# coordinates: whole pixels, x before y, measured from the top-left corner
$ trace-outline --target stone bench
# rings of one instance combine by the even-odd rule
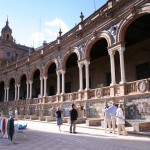
[[[30,116],[30,119],[33,120],[38,120],[39,118],[39,116],[35,116],[34,115]]]
[[[31,116],[28,115],[24,116],[24,119],[30,119],[30,117]]]
[[[85,123],[86,119],[87,118],[77,118],[76,123],[77,124]],[[70,123],[70,118],[67,118],[67,123],[71,124]]]
[[[46,117],[44,116],[40,116],[39,119],[41,121],[45,121],[46,119]]]
[[[100,126],[101,125],[101,121],[103,121],[103,119],[97,118],[87,118],[86,122],[86,126]]]
[[[47,122],[56,121],[56,117],[49,116],[45,116],[45,119]]]
[[[135,132],[139,132],[146,131],[150,130],[150,122],[137,122],[136,124],[136,121],[133,125],[133,129]]]

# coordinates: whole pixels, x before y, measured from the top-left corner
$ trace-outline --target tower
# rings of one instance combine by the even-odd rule
[[[9,26],[8,17],[6,23],[5,27],[2,28],[1,35],[1,39],[7,41],[13,41],[12,32],[12,30]]]

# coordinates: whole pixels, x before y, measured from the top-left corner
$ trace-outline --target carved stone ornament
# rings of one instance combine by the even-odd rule
[[[112,26],[111,29],[111,33],[113,36],[116,35],[117,27],[118,26]]]
[[[96,91],[96,97],[100,98],[102,95],[102,89],[96,89],[95,93]]]
[[[138,82],[137,87],[139,92],[144,93],[147,89],[147,83],[143,80],[142,80]]]

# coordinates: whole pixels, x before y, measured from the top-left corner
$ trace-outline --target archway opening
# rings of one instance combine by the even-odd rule
[[[126,80],[129,81],[139,80],[141,79],[150,78],[150,50],[149,46],[150,40],[150,14],[145,14],[131,23],[128,27],[125,34],[125,42],[126,44],[124,58],[125,56],[126,76]]]
[[[9,96],[8,101],[13,101],[15,98],[15,81],[13,77],[10,81],[9,88]]]
[[[4,81],[0,82],[0,102],[3,102],[4,100],[4,82],[2,82]]]
[[[49,96],[56,95],[57,91],[57,80],[56,69],[56,65],[57,64],[53,63],[49,66],[48,70],[48,74],[47,85],[47,95]]]
[[[33,82],[32,95],[33,98],[37,98],[40,97],[40,72],[38,68],[34,73],[33,76]]]
[[[21,100],[26,99],[27,89],[26,79],[26,75],[25,74],[21,77],[20,86],[20,99],[23,99]]]
[[[89,87],[93,89],[94,88],[99,88],[105,86],[109,86],[111,82],[110,65],[110,58],[108,54],[108,49],[107,51],[108,44],[106,40],[107,39],[102,38],[95,42],[95,43],[92,47],[90,51],[90,58],[89,75]],[[84,80],[84,84],[83,85],[85,89],[85,78]]]
[[[77,55],[76,53],[72,53],[68,58],[66,62],[66,67],[65,82],[65,93],[69,93],[78,91],[79,89],[79,76],[78,61]]]

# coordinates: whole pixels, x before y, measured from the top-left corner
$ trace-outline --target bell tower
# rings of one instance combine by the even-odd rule
[[[1,35],[1,39],[7,41],[12,41],[13,43],[12,30],[9,26],[8,17],[6,23],[5,27],[2,28]]]

